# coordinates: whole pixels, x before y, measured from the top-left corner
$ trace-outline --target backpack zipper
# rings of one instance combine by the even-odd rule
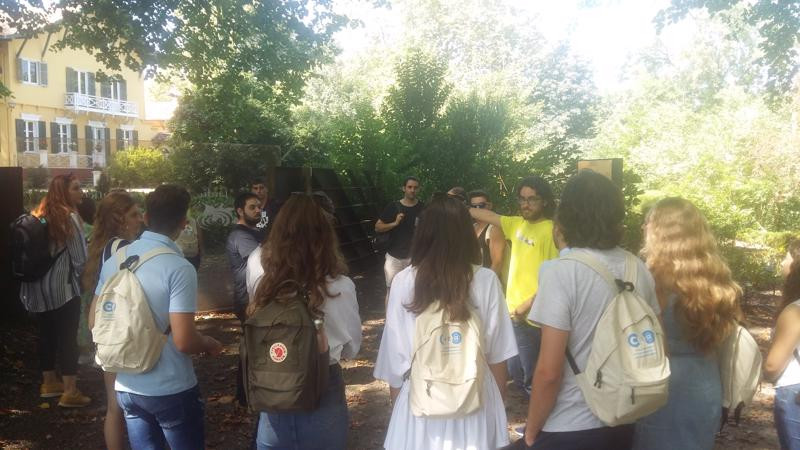
[[[597,388],[601,388],[602,386],[602,372],[599,370],[598,370],[596,375],[596,379],[594,383],[594,386]]]

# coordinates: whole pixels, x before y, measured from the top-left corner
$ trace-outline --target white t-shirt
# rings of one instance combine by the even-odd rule
[[[359,351],[362,339],[361,324],[355,286],[350,277],[340,276],[336,278],[328,278],[327,290],[335,296],[326,298],[322,306],[325,319],[323,326],[328,340],[329,348],[330,364],[338,363],[340,359],[353,359]],[[260,262],[261,254],[261,247],[257,247],[248,258],[246,277],[248,295],[251,301],[264,272]]]
[[[776,388],[798,384],[800,384],[800,364],[795,355],[795,351],[800,351],[800,345],[798,345],[793,352],[788,364],[778,379],[775,384]],[[797,300],[786,306],[788,307],[800,307],[800,300]]]
[[[374,371],[375,378],[385,380],[390,386],[401,389],[393,410],[384,446],[388,449],[418,450],[479,449],[498,448],[508,444],[507,421],[504,405],[495,381],[487,367],[484,379],[480,410],[463,418],[453,419],[436,419],[412,416],[408,396],[408,385],[403,376],[410,368],[415,330],[416,315],[404,307],[413,301],[416,272],[416,267],[408,267],[400,272],[393,280],[388,301],[386,322]],[[510,318],[507,312],[500,282],[494,272],[485,268],[478,268],[475,273],[470,291],[471,302],[482,320],[486,362],[490,364],[502,363],[518,353]]]
[[[595,329],[604,310],[615,294],[605,280],[587,265],[573,260],[558,259],[544,262],[540,268],[539,289],[528,318],[536,323],[569,332],[568,346],[580,370],[585,367],[589,356]],[[556,403],[543,428],[546,432],[560,432],[586,430],[606,426],[590,410],[576,382],[576,378],[565,357],[562,382]],[[618,247],[610,250],[575,248],[569,251],[585,252],[604,263],[616,278],[623,279],[627,252]],[[643,262],[637,258],[637,279],[634,283],[636,292],[651,306],[656,314],[660,314],[660,308],[656,297],[654,280]]]

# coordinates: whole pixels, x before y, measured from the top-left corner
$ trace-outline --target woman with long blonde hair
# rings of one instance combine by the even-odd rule
[[[50,252],[55,258],[48,272],[39,280],[21,283],[20,297],[25,308],[38,316],[40,324],[38,348],[43,379],[39,395],[44,398],[59,397],[59,407],[82,407],[90,404],[90,398],[82,394],[77,387],[78,346],[77,337],[81,306],[79,278],[86,260],[86,244],[77,210],[82,198],[82,193],[79,180],[71,174],[53,176],[46,195],[30,214],[47,224]],[[61,376],[59,380],[56,370],[57,359]]]
[[[135,240],[141,231],[142,215],[139,207],[128,193],[121,191],[115,191],[105,196],[98,205],[95,217],[92,235],[89,246],[89,254],[85,269],[82,276],[82,285],[85,292],[94,293],[98,282],[100,270],[104,261],[112,256],[112,248],[119,248]],[[125,424],[122,411],[118,404],[114,387],[116,378],[115,373],[104,372],[104,378],[107,401],[107,407],[104,425],[104,434],[107,448],[112,450],[125,448]],[[92,322],[94,311],[88,310],[89,322]]]
[[[713,449],[714,437],[720,423],[722,391],[716,351],[725,338],[732,332],[741,316],[739,301],[743,290],[733,281],[730,269],[719,253],[714,235],[702,213],[690,202],[681,198],[667,198],[658,202],[647,215],[645,226],[645,240],[642,252],[656,283],[656,293],[663,312],[662,318],[670,355],[671,372],[668,403],[661,409],[637,423],[634,444],[635,449]]]

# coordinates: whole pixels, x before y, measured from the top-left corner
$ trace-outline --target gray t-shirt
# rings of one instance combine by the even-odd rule
[[[544,262],[540,269],[538,293],[528,318],[536,323],[569,332],[568,345],[580,370],[584,368],[588,359],[596,326],[607,305],[616,294],[594,270],[582,263],[573,260],[557,259]],[[554,407],[543,428],[546,432],[560,432],[586,430],[606,426],[590,410],[577,384],[576,378],[565,358],[562,384]],[[626,251],[618,247],[610,250],[575,248],[570,251],[585,252],[604,263],[616,278],[624,278]],[[637,258],[637,279],[634,283],[636,292],[651,306],[656,314],[660,314],[653,278],[642,261]]]

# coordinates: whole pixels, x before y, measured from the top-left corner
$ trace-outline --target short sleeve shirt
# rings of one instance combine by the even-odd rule
[[[183,256],[176,244],[167,236],[149,231],[145,231],[139,240],[135,241],[124,248],[126,257],[143,254],[151,250],[166,247],[176,254],[163,254],[154,257],[140,266],[135,273],[140,282],[151,309],[157,326],[162,330],[166,330],[169,325],[169,313],[194,313],[196,309],[197,285],[197,275],[195,269]],[[162,396],[180,393],[195,386],[197,382],[190,355],[178,351],[173,341],[173,335],[170,333],[157,363],[150,371],[138,374],[126,373],[117,373],[115,390],[147,396]],[[98,284],[95,294],[99,295],[105,282],[117,271],[119,266],[117,258],[110,258],[102,267]]]
[[[241,224],[237,224],[228,236],[226,243],[226,251],[231,270],[233,271],[234,291],[234,300],[236,304],[248,304],[248,297],[246,283],[246,272],[248,257],[260,244],[261,233],[259,230],[251,228]]]
[[[424,205],[420,200],[415,206],[409,207],[402,205],[399,201],[395,201],[385,207],[379,218],[383,223],[391,223],[395,221],[397,214],[404,213],[404,218],[399,225],[391,230],[390,241],[387,253],[398,259],[407,259],[410,255],[411,245],[415,230],[419,220],[419,216],[424,208]]]
[[[615,294],[604,279],[592,269],[584,264],[573,260],[559,259],[542,264],[539,282],[539,291],[528,318],[538,324],[569,332],[568,347],[573,355],[579,368],[584,368],[588,360],[595,329],[604,310]],[[575,376],[565,358],[562,383],[555,405],[543,428],[546,432],[560,432],[584,430],[606,426],[590,410],[577,384]],[[585,252],[606,265],[614,277],[623,279],[625,270],[625,262],[628,252],[618,247],[610,250],[575,248],[569,252]],[[661,311],[656,297],[654,280],[643,262],[637,258],[637,278],[635,282],[635,290],[653,309],[657,315]]]
[[[519,216],[501,216],[501,227],[505,236],[511,243],[511,252],[506,292],[506,299],[509,312],[513,312],[520,305],[537,294],[539,282],[539,268],[544,261],[558,257],[558,251],[552,238],[553,224],[552,220],[547,219],[532,223]]]

